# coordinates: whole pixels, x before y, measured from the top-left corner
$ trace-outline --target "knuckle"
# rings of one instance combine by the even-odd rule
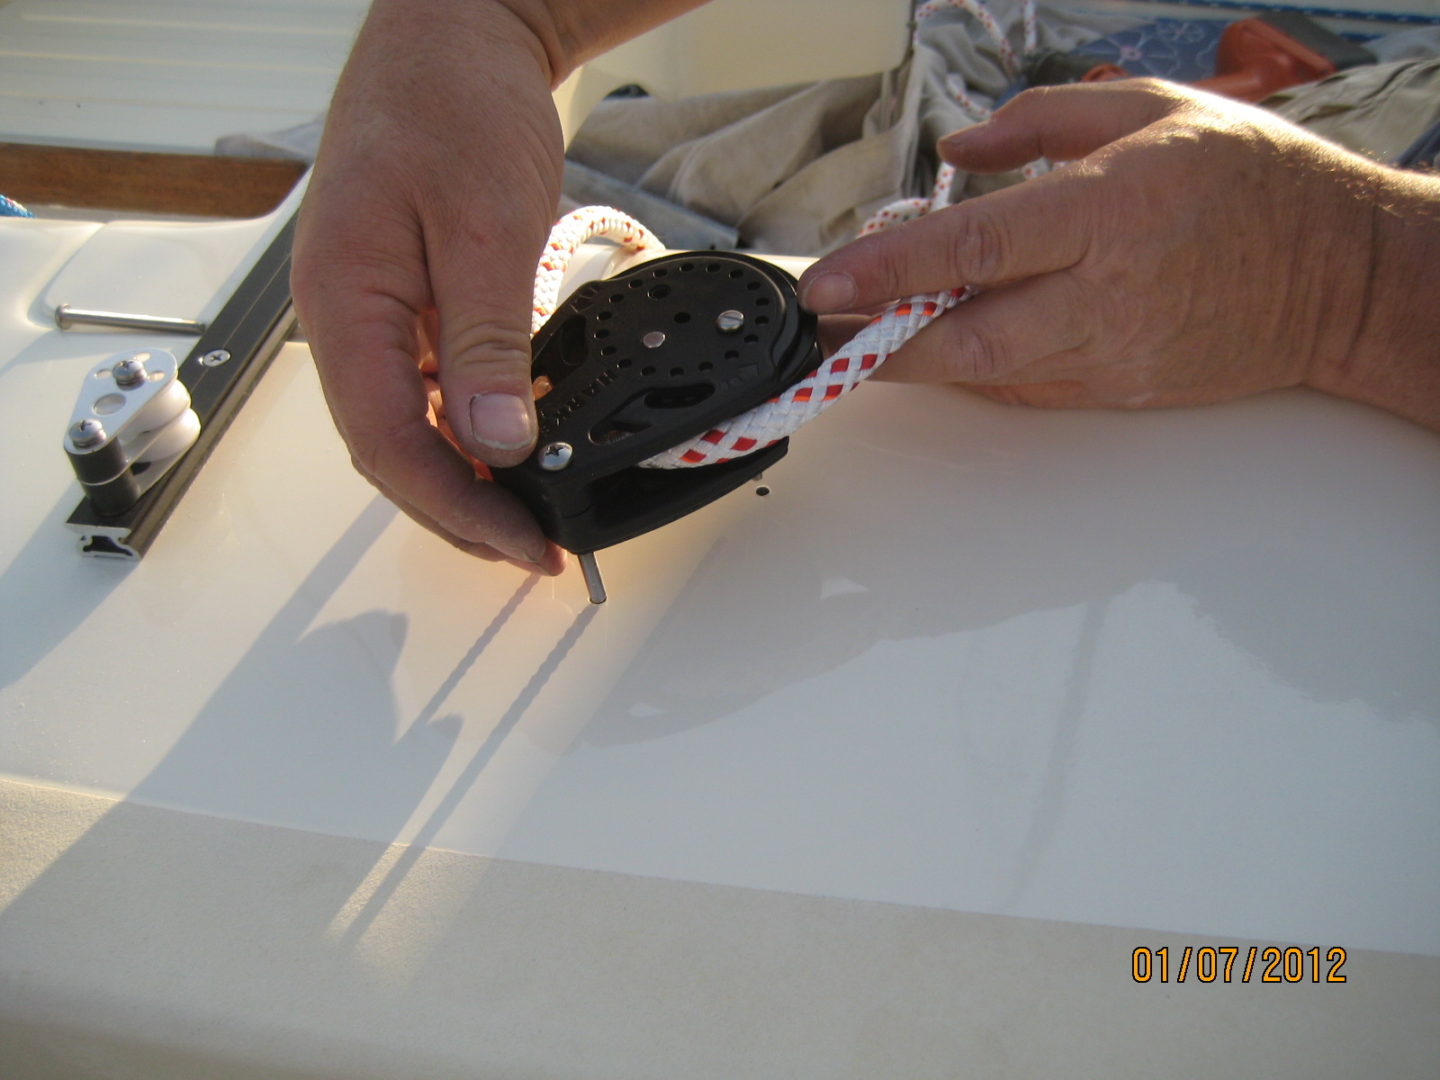
[[[297,304],[311,304],[342,297],[360,288],[383,290],[407,299],[422,300],[420,287],[424,276],[424,253],[419,225],[413,213],[401,202],[353,206],[317,205],[313,190],[301,206],[296,229],[290,278]]]
[[[351,447],[349,457],[351,468],[373,486],[383,491],[383,486],[379,482],[365,459],[367,455],[360,447]]]
[[[1146,76],[1132,80],[1126,80],[1127,85],[1133,82],[1132,88],[1136,95],[1148,98],[1157,116],[1184,108],[1203,107],[1208,100],[1202,93],[1191,87],[1172,81],[1153,76]]]
[[[857,283],[856,303],[869,303],[893,300],[905,295],[914,247],[905,243],[909,236],[905,225],[883,233],[864,238],[855,244],[851,252],[841,256],[834,264],[835,268],[849,273]]]
[[[951,334],[949,367],[953,377],[963,382],[991,382],[1004,377],[1013,367],[1013,351],[1004,339],[979,327],[961,324],[954,329]]]
[[[1004,113],[1008,118],[1022,113],[1029,114],[1042,113],[1048,109],[1062,87],[1046,85],[1027,87],[995,111],[997,115]]]
[[[1147,75],[1127,80],[1126,88],[1133,91],[1138,95],[1148,96],[1168,101],[1175,100],[1185,94],[1175,83],[1166,81],[1153,76]]]
[[[349,448],[352,466],[373,483],[378,483],[384,463],[383,459],[388,440],[384,434],[372,432],[358,433],[346,431],[345,436]]]
[[[1052,308],[1054,316],[1059,322],[1060,336],[1069,348],[1087,352],[1096,349],[1105,334],[1108,313],[1112,300],[1107,290],[1100,290],[1099,295],[1084,281],[1075,275],[1063,275],[1054,280],[1060,288],[1058,301]]]
[[[458,315],[442,319],[441,336],[441,363],[453,372],[491,372],[523,375],[527,384],[531,358],[529,329],[495,318]]]
[[[999,217],[976,204],[968,204],[962,208],[965,212],[956,214],[950,234],[947,256],[947,268],[955,284],[995,284],[1004,280],[1010,262],[1012,242],[1008,229]]]
[[[370,426],[346,425],[341,432],[350,451],[352,466],[374,483],[392,486],[407,472],[407,464],[420,458],[424,448],[417,444],[431,426],[426,420],[407,419],[396,422]]]

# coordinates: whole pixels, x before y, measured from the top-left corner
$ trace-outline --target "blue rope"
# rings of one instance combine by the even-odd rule
[[[1395,162],[1398,167],[1408,169],[1434,169],[1440,162],[1440,121],[1430,127],[1405,150]]]
[[[32,213],[21,204],[5,196],[0,195],[0,217],[34,217]]]
[[[1296,11],[1317,17],[1403,24],[1428,25],[1440,25],[1440,16],[1434,15],[1381,12],[1377,11],[1357,11],[1297,4],[1253,2],[1253,0],[1163,0],[1167,3],[1249,13],[1260,11]]]

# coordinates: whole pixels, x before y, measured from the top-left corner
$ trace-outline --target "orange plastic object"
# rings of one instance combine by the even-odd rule
[[[1120,66],[1113,64],[1102,64],[1093,68],[1081,77],[1080,81],[1085,83],[1109,81],[1131,77],[1130,73]]]
[[[1257,102],[1284,88],[1323,78],[1337,71],[1336,63],[1259,18],[1240,20],[1226,28],[1219,42],[1215,76],[1195,83],[1199,87],[1244,101]]]
[[[1338,68],[1335,62],[1310,48],[1262,17],[1239,20],[1227,27],[1221,37],[1217,51],[1216,75],[1196,82],[1195,86],[1239,100],[1258,102],[1282,89],[1319,79],[1334,73]],[[1124,68],[1109,63],[1096,66],[1081,77],[1080,82],[1101,82],[1132,77]]]

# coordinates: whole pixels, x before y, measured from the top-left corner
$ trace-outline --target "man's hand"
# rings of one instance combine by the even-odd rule
[[[469,553],[557,574],[565,553],[548,541],[519,501],[489,480],[486,466],[514,465],[527,457],[537,437],[530,369],[529,329],[536,264],[556,210],[563,164],[562,132],[550,92],[584,60],[702,2],[698,0],[376,0],[338,85],[299,224],[292,281],[298,315],[310,341],[330,409],[358,470],[416,521]]]
[[[1254,108],[1148,79],[1027,91],[997,112],[991,121],[948,137],[940,146],[946,160],[976,173],[1011,169],[1042,156],[1068,164],[1034,181],[969,201],[855,243],[823,259],[805,274],[801,287],[806,306],[822,314],[861,309],[903,296],[971,283],[983,292],[930,325],[886,363],[883,374],[891,379],[956,381],[1000,400],[1033,405],[1139,407],[1214,402],[1272,388],[1308,384],[1367,400],[1440,427],[1440,367],[1435,362],[1436,304],[1431,294],[1426,315],[1403,309],[1415,290],[1387,237],[1397,206],[1418,229],[1428,200],[1432,233],[1435,191],[1399,193],[1412,179],[1334,147]],[[1414,365],[1407,398],[1430,397],[1425,408],[1360,392],[1339,373],[1398,364]],[[1411,227],[1408,276],[1434,279],[1435,247],[1426,259]],[[1394,332],[1428,318],[1430,351]]]
[[[505,466],[524,459],[535,439],[528,333],[534,266],[557,200],[563,154],[546,53],[530,28],[501,4],[475,2],[456,20],[457,5],[433,0],[380,0],[374,6],[337,89],[297,234],[293,282],[297,310],[315,356],[327,400],[359,472],[421,524],[470,553],[558,572],[564,560],[516,499],[486,479],[476,462]]]

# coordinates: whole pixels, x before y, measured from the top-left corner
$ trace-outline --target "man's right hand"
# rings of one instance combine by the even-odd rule
[[[358,470],[416,521],[469,553],[556,573],[565,560],[518,501],[485,478],[484,465],[515,465],[531,451],[536,434],[530,375],[529,324],[535,266],[558,200],[563,151],[546,50],[531,27],[503,4],[446,0],[376,0],[337,89],[296,238],[293,284],[297,310],[313,351],[329,407]]]
[[[514,496],[488,480],[486,466],[515,465],[529,454],[537,437],[530,374],[529,331],[536,265],[556,211],[563,165],[562,134],[551,93],[584,60],[698,4],[703,0],[376,0],[338,85],[298,227],[292,280],[297,312],[310,342],[329,407],[359,471],[417,522],[469,553],[558,574],[565,558]]]

